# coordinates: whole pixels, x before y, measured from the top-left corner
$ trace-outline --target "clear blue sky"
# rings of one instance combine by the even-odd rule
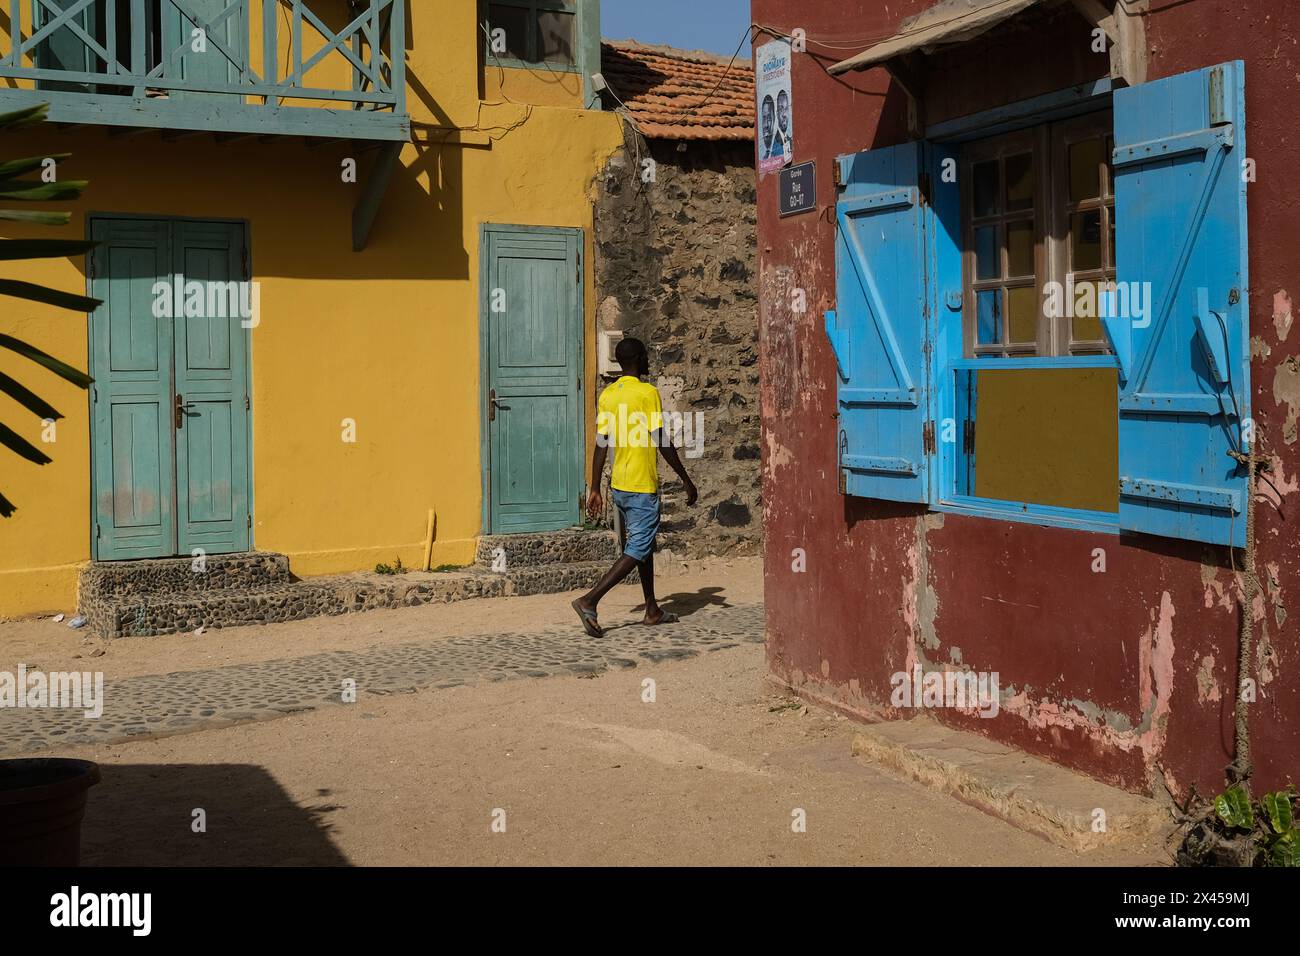
[[[729,56],[734,52],[750,22],[750,0],[601,0],[601,31],[604,37],[615,39],[633,39],[646,43],[665,44],[685,49],[703,50]],[[740,53],[742,59],[750,56],[747,42]]]

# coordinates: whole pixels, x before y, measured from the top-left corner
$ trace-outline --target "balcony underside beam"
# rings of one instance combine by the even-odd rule
[[[353,213],[352,228],[353,250],[359,252],[365,249],[375,220],[393,174],[400,162],[402,143],[391,142],[383,144],[367,177],[361,184],[362,192]]]
[[[377,110],[334,109],[325,107],[279,107],[210,101],[196,97],[170,100],[154,97],[141,98],[65,91],[18,89],[0,89],[0,112],[19,109],[42,101],[50,104],[48,119],[55,123],[231,134],[278,135],[403,142],[410,139],[410,116]]]

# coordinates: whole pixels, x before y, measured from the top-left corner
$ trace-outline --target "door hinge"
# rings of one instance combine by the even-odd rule
[[[925,454],[933,454],[935,451],[935,432],[933,420],[928,420],[924,423],[923,430],[923,448]]]
[[[250,402],[250,398],[248,394],[245,394],[244,399],[245,410],[250,410],[251,406]]]
[[[972,418],[964,421],[963,434],[963,450],[965,454],[969,455],[974,453],[975,447],[975,422]]]
[[[578,391],[580,392],[582,387],[582,375],[580,371],[576,377],[576,386]]]
[[[836,187],[843,187],[845,184],[843,177],[842,165],[840,159],[835,159],[832,164],[833,174],[833,182]]]
[[[928,173],[922,173],[919,180],[919,189],[921,204],[926,207],[931,204],[931,181]]]
[[[251,514],[250,512],[246,517],[246,527],[251,529],[252,525]]]
[[[247,247],[244,247],[242,255],[243,261],[244,279],[251,279],[251,258],[250,253]]]
[[[87,278],[94,278],[95,274],[96,256],[94,252],[91,252],[86,258]]]
[[[97,521],[95,528],[95,536],[97,540],[102,538],[102,529],[101,525]]]

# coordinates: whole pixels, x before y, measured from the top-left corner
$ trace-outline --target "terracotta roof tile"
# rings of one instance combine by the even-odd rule
[[[602,46],[602,75],[646,137],[669,139],[752,140],[755,135],[754,108],[754,75],[751,63],[739,58],[728,68],[729,58],[627,41],[603,41]]]

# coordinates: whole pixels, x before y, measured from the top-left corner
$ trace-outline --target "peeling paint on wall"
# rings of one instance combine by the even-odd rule
[[[1284,625],[1287,615],[1281,584],[1281,571],[1278,562],[1267,562],[1266,567],[1267,575],[1265,583],[1268,600],[1272,607],[1276,624],[1280,628]]]
[[[1284,288],[1274,294],[1273,320],[1279,341],[1285,341],[1291,328],[1293,320],[1291,299]]]
[[[1112,711],[1102,711],[1093,705],[1075,699],[1062,704],[1046,699],[1030,699],[1030,688],[1012,693],[1003,700],[1002,710],[1020,715],[1031,728],[1043,730],[1081,730],[1099,744],[1125,751],[1140,750],[1148,767],[1152,769],[1164,746],[1174,681],[1174,656],[1173,621],[1176,613],[1170,593],[1164,590],[1158,611],[1152,610],[1153,620],[1139,642],[1140,695],[1141,719],[1135,728],[1127,715]]]
[[[1219,580],[1219,568],[1208,562],[1202,562],[1200,569],[1202,583],[1204,587],[1204,605],[1207,610],[1217,606],[1231,612],[1236,606],[1233,594],[1230,593],[1229,586]],[[1232,582],[1235,587],[1238,582]]]
[[[1218,703],[1221,699],[1221,694],[1219,686],[1214,674],[1215,666],[1215,658],[1213,654],[1202,657],[1196,676],[1198,702],[1203,703]]]
[[[1278,661],[1268,631],[1267,623],[1262,627],[1260,636],[1256,646],[1256,655],[1255,670],[1261,690],[1273,681],[1278,676],[1277,665]]]
[[[1288,356],[1274,368],[1273,396],[1279,405],[1286,405],[1287,411],[1283,431],[1283,439],[1286,444],[1293,444],[1297,438],[1297,417],[1300,412],[1300,365],[1296,355]]]

